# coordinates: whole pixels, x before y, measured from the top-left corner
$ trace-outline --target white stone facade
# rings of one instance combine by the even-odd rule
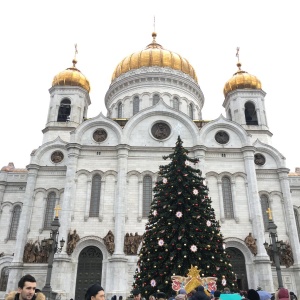
[[[275,222],[278,227],[278,238],[291,244],[295,264],[289,268],[282,267],[284,285],[300,295],[300,258],[299,235],[294,214],[294,208],[300,213],[300,175],[290,176],[283,157],[277,149],[273,148],[264,105],[265,93],[261,90],[237,90],[229,93],[224,101],[226,117],[222,115],[198,128],[196,120],[201,120],[204,97],[199,85],[187,75],[179,71],[159,67],[134,70],[122,75],[111,84],[105,98],[108,117],[101,114],[85,121],[90,100],[88,93],[81,87],[57,86],[50,88],[50,105],[42,145],[32,153],[27,171],[14,169],[10,170],[2,169],[0,176],[0,252],[4,252],[4,256],[0,257],[0,273],[5,267],[9,268],[7,291],[15,289],[22,274],[30,273],[37,278],[39,289],[45,285],[46,264],[23,263],[23,253],[26,242],[40,240],[49,236],[50,231],[43,228],[49,192],[54,192],[62,209],[59,218],[61,223],[59,239],[66,239],[70,230],[76,229],[80,239],[70,257],[64,248],[61,254],[56,253],[51,284],[54,291],[58,292],[63,299],[75,298],[79,254],[87,247],[96,246],[103,254],[101,283],[109,297],[113,294],[127,296],[130,292],[138,256],[125,255],[123,247],[125,233],[143,234],[147,218],[143,217],[143,179],[145,175],[151,175],[153,187],[157,179],[159,166],[166,163],[161,157],[171,152],[179,134],[191,156],[200,159],[199,166],[206,178],[213,207],[221,224],[227,247],[238,249],[244,256],[248,289],[259,286],[273,292],[277,286],[276,269],[272,266],[263,244],[269,237],[264,228],[261,195],[267,195]],[[101,175],[101,187],[99,212],[97,217],[90,217],[92,180],[95,174]],[[230,179],[233,208],[233,218],[226,217],[221,180],[225,176]],[[71,113],[69,122],[56,122],[60,101],[65,98],[71,99]],[[244,107],[246,101],[254,102],[258,119],[258,125],[246,125]],[[17,205],[22,207],[16,239],[9,239],[13,207]],[[168,138],[160,139],[152,134],[151,129],[158,122],[164,122],[172,129]],[[243,241],[250,231],[255,238],[259,250],[255,257]],[[115,250],[112,256],[108,251],[103,240],[110,229],[115,236]],[[101,142],[94,141],[93,134],[98,129],[105,129],[108,138]],[[220,131],[226,131],[230,140],[223,144],[217,142],[215,136]],[[50,159],[53,151],[62,151],[64,159],[56,164]],[[263,165],[254,164],[254,156],[258,152],[266,158]],[[140,101],[139,112],[133,115],[133,99],[137,95]],[[179,98],[179,110],[173,108],[173,97]],[[153,94],[159,94],[160,101],[153,106]],[[118,120],[118,107],[120,102],[122,106],[122,120]],[[192,102],[194,110],[192,120],[189,115],[189,106]],[[5,291],[1,291],[0,298],[4,297]]]

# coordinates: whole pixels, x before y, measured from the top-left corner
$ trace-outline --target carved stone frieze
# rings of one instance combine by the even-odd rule
[[[71,232],[68,234],[67,247],[66,251],[69,256],[71,255],[76,247],[77,242],[80,240],[79,234],[78,236],[76,229],[75,231],[74,229],[72,234]]]
[[[124,253],[127,255],[136,255],[137,253],[138,248],[143,238],[143,236],[138,234],[137,231],[134,236],[133,233],[126,233],[124,241]]]
[[[23,262],[26,263],[47,263],[48,261],[49,256],[50,252],[50,248],[48,247],[42,247],[40,242],[41,241],[37,240],[35,242],[31,241],[27,242],[24,248],[23,257]]]
[[[107,234],[103,239],[108,252],[111,254],[113,254],[115,248],[114,237],[113,233],[109,230]]]

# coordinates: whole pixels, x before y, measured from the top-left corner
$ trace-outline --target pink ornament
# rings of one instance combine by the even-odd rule
[[[152,214],[155,216],[157,215],[157,210],[154,210]]]
[[[181,214],[183,213],[179,211],[176,213],[176,217],[181,218],[183,214]]]
[[[208,220],[206,223],[209,228],[211,225],[211,221]]]
[[[153,278],[150,283],[152,287],[155,287],[156,286],[156,282]]]
[[[159,247],[160,246],[163,246],[164,244],[164,242],[161,238],[158,242]]]
[[[226,282],[227,284],[225,277],[223,277],[222,282],[221,282],[223,286],[226,286]]]
[[[167,178],[163,178],[163,182],[165,185],[168,181]]]
[[[197,246],[193,245],[190,247],[190,249],[192,252],[196,252],[197,250]]]
[[[217,272],[219,269],[220,271],[220,267],[216,267]]]
[[[196,189],[194,189],[193,192],[194,195],[198,195],[198,190]]]

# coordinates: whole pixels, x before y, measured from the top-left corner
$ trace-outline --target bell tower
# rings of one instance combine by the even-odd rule
[[[90,87],[89,81],[87,79],[76,67],[77,59],[76,61],[77,45],[75,45],[75,55],[72,62],[73,66],[57,74],[53,79],[52,86],[49,90],[50,96],[50,102],[46,126],[43,130],[43,144],[59,137],[68,143],[70,137],[69,133],[84,121],[87,117],[88,107],[91,103],[89,95]]]
[[[227,118],[239,124],[252,135],[255,139],[258,138],[265,143],[270,144],[270,139],[272,135],[268,127],[265,105],[265,97],[266,93],[262,90],[262,86],[260,81],[257,77],[246,72],[241,69],[242,65],[239,60],[239,49],[238,47],[236,55],[238,59],[237,65],[238,69],[236,73],[225,84],[223,91],[225,98],[223,105],[225,109]]]

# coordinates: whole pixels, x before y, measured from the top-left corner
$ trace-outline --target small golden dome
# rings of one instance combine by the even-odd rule
[[[225,97],[226,97],[228,93],[234,90],[239,89],[261,89],[261,83],[259,79],[255,76],[247,73],[247,72],[241,70],[241,63],[239,62],[238,61],[237,65],[239,69],[238,70],[233,76],[232,78],[227,81],[224,87],[223,92]]]
[[[90,92],[90,85],[88,80],[75,66],[77,62],[78,61],[74,58],[72,62],[73,63],[73,67],[68,68],[55,76],[52,83],[52,86],[79,86]]]
[[[129,71],[134,69],[138,69],[142,67],[150,67],[154,66],[163,67],[167,67],[184,72],[193,78],[197,83],[197,77],[194,69],[186,59],[182,57],[178,54],[168,50],[164,49],[161,45],[156,42],[156,37],[157,35],[154,31],[152,34],[153,40],[151,44],[150,44],[143,50],[132,54],[123,59],[117,66],[114,71],[112,77],[112,81],[119,77],[121,75]]]

